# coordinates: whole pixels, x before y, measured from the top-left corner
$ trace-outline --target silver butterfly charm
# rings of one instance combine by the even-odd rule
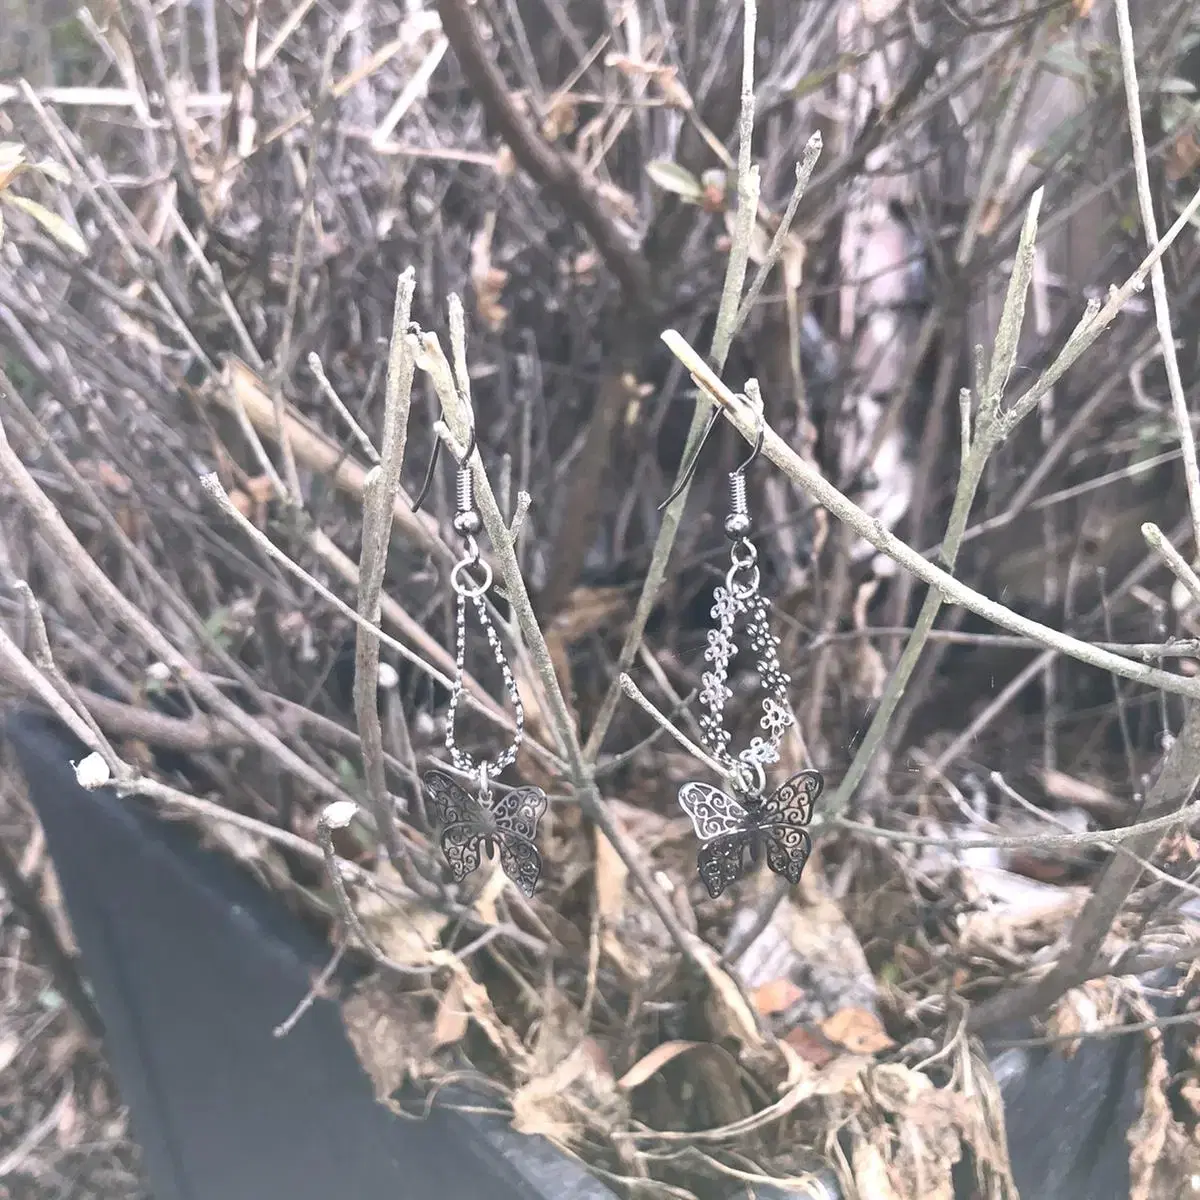
[[[765,843],[768,868],[794,885],[798,883],[811,851],[811,839],[806,828],[812,819],[813,807],[825,784],[821,772],[809,769],[794,775],[767,797],[748,798],[743,804],[715,786],[699,782],[686,782],[679,791],[679,803],[691,819],[701,845],[696,864],[702,881],[713,900],[746,873],[745,857],[748,850],[751,863],[758,861],[761,846]]]
[[[485,853],[489,858],[498,850],[500,863],[505,873],[527,896],[532,897],[541,874],[542,862],[534,841],[539,820],[546,810],[547,798],[540,788],[530,786],[517,788],[487,803],[470,793],[442,771],[428,770],[422,777],[425,788],[427,811],[434,825],[440,829],[440,844],[455,881],[459,882],[479,867]]]

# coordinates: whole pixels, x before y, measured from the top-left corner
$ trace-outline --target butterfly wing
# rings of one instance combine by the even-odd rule
[[[752,835],[748,832],[739,832],[715,838],[703,844],[698,851],[697,862],[699,875],[712,899],[717,899],[729,885],[743,878],[745,872],[744,859]]]
[[[502,869],[527,896],[532,897],[542,870],[542,860],[534,842],[538,824],[547,807],[547,799],[542,789],[530,786],[512,790],[495,801],[492,808]]]
[[[484,812],[480,803],[449,776],[440,771],[430,770],[422,776],[425,787],[427,811],[434,825],[440,829],[440,844],[455,881],[460,882],[480,865],[482,849],[487,832]]]
[[[528,786],[514,789],[493,802],[491,808],[497,827],[501,833],[510,833],[531,842],[536,838],[538,823],[547,809],[547,797],[539,787]]]
[[[542,861],[536,846],[532,841],[511,834],[497,833],[497,839],[501,866],[505,873],[521,890],[528,897],[533,897],[542,869]]]
[[[681,786],[678,798],[680,805],[692,821],[697,837],[703,842],[710,842],[717,838],[738,833],[745,829],[749,815],[747,809],[736,800],[714,786],[700,782],[688,782]]]
[[[805,770],[789,779],[767,798],[753,813],[754,824],[765,841],[768,867],[794,885],[798,883],[811,852],[811,839],[807,829],[812,817],[813,807],[823,788],[823,776],[816,770]]]

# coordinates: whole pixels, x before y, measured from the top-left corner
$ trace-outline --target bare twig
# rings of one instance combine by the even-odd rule
[[[438,0],[437,7],[445,34],[472,89],[492,123],[506,141],[518,163],[561,205],[565,213],[579,223],[593,240],[601,256],[620,285],[627,304],[638,311],[648,312],[655,289],[646,262],[627,242],[605,214],[594,183],[563,155],[551,148],[514,105],[510,89],[484,47],[467,0]]]
[[[378,698],[381,604],[380,599],[392,529],[392,516],[400,482],[415,365],[406,335],[415,287],[415,277],[411,267],[400,276],[396,288],[381,447],[382,463],[372,471],[364,498],[357,614],[363,619],[356,626],[355,674],[352,696],[362,745],[367,798],[388,857],[407,880],[409,875],[396,832],[392,801],[386,782]]]
[[[973,1008],[968,1019],[971,1030],[979,1030],[1040,1012],[1065,992],[1086,979],[1122,906],[1143,872],[1141,864],[1131,855],[1116,855],[1107,864],[1066,939],[1066,949],[1047,975],[1031,984],[999,995]],[[1164,830],[1198,805],[1188,804],[1200,779],[1200,705],[1190,705],[1182,730],[1168,752],[1160,774],[1147,794],[1140,831],[1128,840],[1128,848],[1135,857],[1151,858]]]
[[[1186,560],[1164,535],[1157,525],[1147,521],[1141,528],[1143,536],[1147,543],[1164,561],[1195,602],[1200,603],[1200,578]],[[1196,546],[1200,550],[1200,542]]]
[[[523,639],[543,687],[546,713],[564,754],[577,799],[587,816],[594,821],[617,851],[682,953],[702,970],[703,956],[698,940],[683,928],[670,902],[648,872],[637,850],[609,815],[599,797],[590,768],[584,757],[544,636],[534,612],[505,521],[476,447],[469,460],[479,513],[493,547],[496,566]],[[417,365],[429,374],[441,403],[445,422],[456,441],[466,447],[474,418],[467,408],[468,400],[456,387],[454,374],[435,334],[422,334],[418,340]],[[462,330],[461,303],[454,295],[450,299],[452,332]],[[460,349],[453,352],[458,361]]]
[[[763,454],[783,470],[788,477],[865,540],[941,593],[945,601],[963,606],[1007,630],[1033,638],[1041,644],[1093,666],[1152,687],[1192,698],[1200,698],[1200,681],[1150,667],[1108,652],[1017,614],[967,586],[923,558],[833,486],[784,442],[770,426],[765,426],[714,373],[677,332],[668,329],[662,338],[705,390],[720,403],[726,415],[747,441],[754,443],[761,428],[764,435]],[[1194,204],[1200,209],[1200,192]]]
[[[1182,382],[1173,333],[1165,277],[1161,261],[1156,260],[1149,270],[1156,320],[1176,432],[1179,439],[1192,521],[1194,544],[1200,553],[1200,471],[1189,409]],[[1142,122],[1141,105],[1129,4],[1129,0],[1116,0],[1116,14],[1122,67],[1130,126],[1138,203],[1148,248],[1153,249],[1159,239]]]

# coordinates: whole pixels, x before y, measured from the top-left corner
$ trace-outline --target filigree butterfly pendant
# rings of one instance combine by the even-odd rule
[[[430,769],[422,777],[425,788],[427,810],[433,824],[440,829],[440,844],[455,881],[460,882],[479,867],[484,855],[491,857],[498,851],[501,868],[526,896],[532,897],[541,874],[542,862],[534,841],[539,820],[546,810],[548,798],[540,788],[531,786],[517,788],[488,802],[472,795],[445,773]]]
[[[716,787],[702,782],[686,782],[680,789],[678,801],[691,820],[702,844],[697,857],[698,872],[711,898],[716,899],[731,884],[745,876],[747,851],[751,863],[756,862],[765,843],[768,868],[794,885],[798,883],[812,848],[808,829],[814,805],[825,785],[821,772],[810,769],[795,774],[770,795],[740,802]]]

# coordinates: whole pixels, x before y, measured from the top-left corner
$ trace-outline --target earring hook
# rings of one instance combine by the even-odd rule
[[[431,456],[424,481],[418,494],[412,505],[412,512],[418,512],[428,495],[431,487],[442,446],[442,438],[435,435],[435,439]],[[470,458],[476,447],[476,434],[473,421],[470,427],[467,445],[462,457],[455,460],[459,470],[466,470]]]
[[[721,414],[721,408],[714,404],[695,450],[681,474],[678,482],[670,494],[658,507],[657,511],[661,511],[671,504],[686,487],[695,473],[699,457],[706,441]],[[752,451],[743,463],[735,470],[734,474],[744,473],[761,454],[765,438],[765,420],[761,404],[753,406],[757,419],[756,439]],[[750,404],[749,397],[740,392],[739,398]]]

